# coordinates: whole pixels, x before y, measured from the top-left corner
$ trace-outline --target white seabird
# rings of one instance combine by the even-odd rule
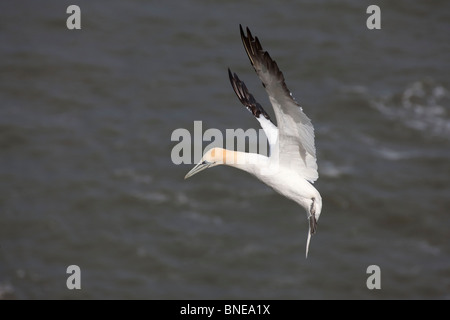
[[[270,153],[268,157],[258,154],[235,151],[218,148],[212,148],[205,153],[199,163],[185,175],[185,179],[205,169],[218,165],[228,165],[249,172],[281,194],[299,204],[306,210],[309,221],[309,228],[306,246],[306,258],[308,253],[311,236],[316,232],[317,224],[322,208],[322,200],[320,192],[311,184],[318,179],[318,174],[316,160],[316,152],[314,140],[314,128],[309,118],[305,114],[286,86],[284,76],[268,52],[263,50],[258,38],[253,36],[247,27],[247,36],[240,25],[241,38],[248,56],[268,95],[274,111],[278,128],[273,124],[268,115],[236,74],[228,70],[230,81],[235,92],[242,104],[256,117],[267,136],[270,148]]]

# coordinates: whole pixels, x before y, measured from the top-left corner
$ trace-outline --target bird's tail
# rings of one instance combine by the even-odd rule
[[[310,229],[309,228],[308,233],[306,247],[306,259],[308,256],[309,247],[310,243],[311,237],[312,234]]]
[[[317,221],[314,215],[310,215],[309,218],[309,227],[307,239],[306,248],[306,259],[308,256],[308,254],[311,237],[316,231],[317,227]]]

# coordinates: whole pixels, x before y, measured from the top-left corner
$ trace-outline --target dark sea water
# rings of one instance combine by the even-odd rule
[[[448,1],[232,1],[212,3],[208,1],[3,1],[0,5],[0,298],[9,299],[450,299],[450,6]],[[236,72],[269,113],[273,114],[263,89],[246,56],[239,35],[239,24],[248,25],[283,70],[288,86],[314,124],[320,178],[315,184],[324,199],[317,234],[313,237],[308,260],[304,256],[307,226],[305,209],[279,195],[247,173],[228,167],[214,168],[183,181],[192,164],[175,165],[171,160],[172,132],[179,127],[193,132],[194,120],[202,121],[203,129],[259,128],[257,122],[240,104],[228,82],[227,67]],[[66,29],[67,8],[72,3],[81,7],[81,30]],[[381,30],[368,30],[366,9],[371,3],[381,7]],[[81,290],[68,290],[66,267],[77,264],[81,270]],[[379,265],[381,272],[381,290],[369,290],[366,285],[369,265]]]

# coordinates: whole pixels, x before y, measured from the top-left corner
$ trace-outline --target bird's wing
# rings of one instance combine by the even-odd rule
[[[300,106],[295,100],[286,85],[283,74],[279,69],[276,62],[272,59],[267,51],[264,51],[257,37],[253,37],[249,29],[247,27],[247,37],[244,33],[241,25],[240,30],[241,36],[245,49],[252,64],[263,85],[267,92],[275,113],[279,132],[279,160],[281,164],[297,171],[307,180],[314,182],[318,177],[314,139],[314,129],[310,120],[305,114]]]
[[[269,116],[262,107],[255,99],[253,95],[249,92],[244,82],[240,80],[236,73],[232,73],[230,69],[228,69],[229,77],[232,86],[237,96],[242,104],[253,114],[260,124],[264,131],[271,147],[277,142],[278,135],[278,131],[277,127],[273,124]]]

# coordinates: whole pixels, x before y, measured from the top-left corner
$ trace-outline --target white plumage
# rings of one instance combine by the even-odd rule
[[[309,228],[306,247],[306,257],[308,253],[311,235],[315,233],[317,222],[321,213],[322,205],[322,199],[319,193],[312,183],[318,179],[314,138],[314,129],[310,120],[292,96],[285,83],[284,77],[276,63],[262,47],[257,37],[254,38],[247,27],[247,36],[240,25],[241,38],[248,56],[268,95],[276,116],[277,126],[273,124],[268,115],[236,74],[228,70],[231,84],[241,103],[256,117],[267,136],[270,148],[270,153],[269,157],[257,154],[214,148],[206,152],[199,163],[186,175],[185,179],[207,168],[222,164],[228,165],[249,172],[284,196],[298,203],[306,210],[309,221]]]

